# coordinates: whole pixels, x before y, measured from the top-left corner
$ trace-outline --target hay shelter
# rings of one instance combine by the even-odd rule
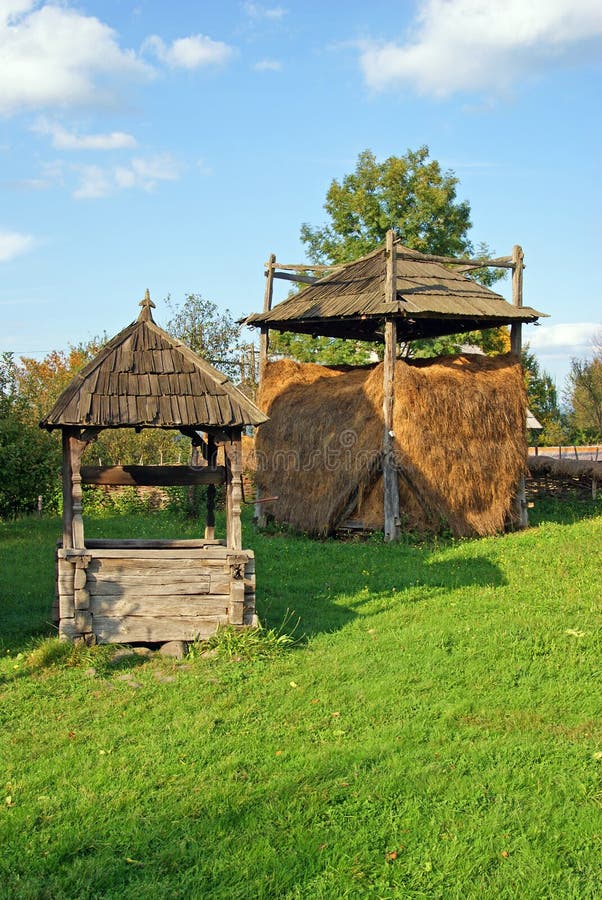
[[[266,416],[221,373],[154,323],[151,310],[154,306],[147,290],[139,317],[109,341],[70,383],[40,425],[48,430],[61,429],[63,449],[63,536],[57,551],[57,591],[54,617],[62,638],[90,643],[191,641],[210,637],[222,624],[242,629],[255,620],[255,575],[253,551],[242,549],[241,523],[242,479],[242,428],[266,422]],[[207,513],[204,537],[189,540],[85,538],[82,504],[84,483],[102,485],[207,485]],[[202,451],[203,459],[195,466],[81,466],[83,452],[103,428],[167,428],[188,436]],[[226,485],[226,536],[220,540],[215,534],[215,486],[222,483]],[[218,465],[218,446],[223,449],[224,465]]]
[[[514,514],[512,499],[525,469],[526,447],[525,417],[526,401],[521,367],[511,354],[495,357],[478,355],[397,362],[395,375],[394,448],[402,522],[402,527],[426,532],[448,527],[455,536],[484,535],[501,531]],[[343,528],[382,529],[384,494],[381,459],[378,449],[383,427],[383,364],[362,368],[332,368],[283,360],[267,364],[257,402],[270,416],[256,436],[256,482],[263,495],[278,498],[270,502],[270,512],[276,520],[315,535],[326,535]]]
[[[385,540],[395,540],[406,523],[415,522],[430,528],[444,520],[456,534],[487,533],[501,529],[514,503],[513,517],[521,527],[528,523],[523,474],[526,466],[525,414],[526,404],[520,362],[522,324],[535,322],[543,314],[522,304],[523,251],[515,245],[512,255],[491,260],[457,259],[424,254],[403,246],[393,231],[388,231],[386,244],[359,260],[337,266],[278,265],[273,253],[267,264],[263,312],[248,316],[246,323],[261,329],[261,388],[258,402],[274,418],[258,442],[258,490],[279,499],[268,501],[275,517],[315,533],[327,533],[352,514],[384,527]],[[379,341],[385,345],[382,365],[348,372],[315,368],[275,368],[268,363],[269,329],[355,340]],[[510,326],[512,358],[439,360],[407,364],[399,359],[399,343],[501,326]],[[467,274],[489,265],[512,271],[512,305],[492,290],[470,279]],[[308,286],[271,308],[274,278],[305,282]],[[287,453],[297,470],[289,478],[275,479]],[[334,451],[347,450],[346,463],[328,468]],[[315,471],[315,462],[322,454],[327,474]]]

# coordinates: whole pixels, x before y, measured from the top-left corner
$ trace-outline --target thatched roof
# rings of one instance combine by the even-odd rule
[[[386,265],[386,249],[382,248],[327,275],[276,306],[269,312],[250,315],[245,323],[280,330],[354,339],[381,340],[384,317],[392,316],[397,320],[398,340],[408,340],[469,331],[520,322],[533,322],[543,314],[529,307],[515,307],[495,292],[471,280],[460,272],[424,258],[422,254],[404,247],[396,240],[396,298],[394,302],[385,297]]]
[[[123,427],[146,427],[200,429],[239,427],[262,424],[267,417],[220,372],[154,323],[150,309],[154,306],[147,292],[139,317],[107,343],[95,358],[78,373],[40,424],[50,430],[57,427],[80,426],[108,428]]]
[[[394,452],[398,470],[402,522],[409,529],[430,530],[448,526],[455,535],[490,534],[501,531],[512,512],[512,499],[526,464],[527,451],[525,427],[526,396],[520,364],[514,356],[463,356],[395,363]],[[267,364],[257,402],[271,417],[256,436],[256,482],[263,495],[276,498],[267,507],[277,520],[309,533],[328,534],[350,519],[367,528],[383,529],[383,493],[381,469],[383,382],[382,364],[363,368],[333,368],[284,360]]]

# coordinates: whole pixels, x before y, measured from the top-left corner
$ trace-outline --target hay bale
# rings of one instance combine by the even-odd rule
[[[406,527],[433,531],[448,526],[456,536],[493,534],[504,528],[520,476],[524,473],[527,454],[525,426],[526,399],[521,370],[515,356],[467,356],[397,362],[394,424],[396,460],[399,472],[401,509]],[[332,368],[283,360],[266,366],[257,404],[271,417],[258,431],[256,442],[256,483],[264,495],[279,497],[269,507],[276,520],[319,536],[333,532],[343,519],[355,518],[369,528],[383,528],[380,455],[383,433],[382,365],[358,368]]]

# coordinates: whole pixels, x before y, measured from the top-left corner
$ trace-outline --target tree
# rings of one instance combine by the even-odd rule
[[[50,494],[58,481],[60,467],[60,455],[57,443],[26,418],[29,411],[26,399],[19,392],[19,371],[12,354],[4,352],[0,358],[0,518],[12,517],[35,508],[38,496]]]
[[[572,409],[572,423],[583,435],[587,439],[598,440],[602,438],[602,328],[597,334],[593,341],[594,353],[591,359],[572,359],[570,372],[568,376],[567,397]]]
[[[314,228],[306,223],[301,226],[301,239],[306,246],[309,258],[316,264],[345,263],[366,255],[385,242],[387,231],[393,229],[403,244],[420,252],[449,256],[470,255],[485,259],[492,255],[486,244],[473,245],[468,235],[471,227],[469,202],[457,200],[458,178],[450,171],[443,172],[438,161],[430,159],[428,147],[423,146],[400,157],[392,156],[380,163],[369,149],[360,153],[354,171],[339,181],[333,180],[327,192],[324,208],[330,218],[326,225]],[[409,350],[412,355],[430,356],[457,352],[462,343],[474,343],[489,352],[498,352],[506,341],[500,329],[491,329],[487,336],[482,332],[447,337],[443,340],[414,342]],[[320,362],[332,361],[328,357],[341,361],[349,352],[341,353],[342,343],[296,335],[293,341],[290,336],[278,337],[271,342],[273,351],[289,355],[294,351],[297,358],[307,357]],[[472,272],[470,277],[490,285],[505,274],[499,270],[483,268]],[[359,362],[374,347],[358,343],[355,358],[343,360]]]
[[[196,353],[221,371],[234,381],[238,380],[240,373],[240,358],[243,348],[240,337],[240,327],[234,320],[228,309],[220,310],[216,304],[198,294],[192,293],[186,295],[184,302],[179,306],[175,305],[168,295],[167,302],[173,317],[167,322],[167,330],[174,336],[180,339]]]
[[[551,376],[542,369],[536,357],[527,344],[522,351],[522,360],[528,407],[543,427],[539,437],[539,443],[546,445],[551,445],[567,442],[568,432],[559,406],[557,389]]]
[[[408,150],[404,157],[392,156],[380,163],[369,149],[359,154],[355,170],[341,181],[333,180],[327,192],[324,207],[331,221],[318,229],[303,223],[300,236],[311,260],[316,263],[345,263],[361,257],[385,242],[387,231],[393,228],[403,244],[421,252],[451,256],[460,256],[472,252],[473,247],[467,235],[471,227],[469,202],[456,200],[458,180],[451,172],[442,172],[439,162],[429,159],[429,147],[423,146],[416,151]]]

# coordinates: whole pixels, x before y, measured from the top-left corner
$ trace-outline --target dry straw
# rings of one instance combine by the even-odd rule
[[[492,534],[502,530],[509,519],[519,478],[525,471],[527,451],[525,426],[526,398],[520,366],[512,355],[493,357],[470,355],[396,363],[394,428],[403,526],[423,531],[449,528],[457,536]],[[267,364],[257,404],[271,417],[258,431],[256,442],[257,485],[264,495],[279,497],[268,506],[275,519],[306,532],[322,535],[333,532],[344,521],[353,520],[375,530],[383,528],[383,494],[380,458],[383,435],[383,365],[363,368],[330,368],[285,360]]]

